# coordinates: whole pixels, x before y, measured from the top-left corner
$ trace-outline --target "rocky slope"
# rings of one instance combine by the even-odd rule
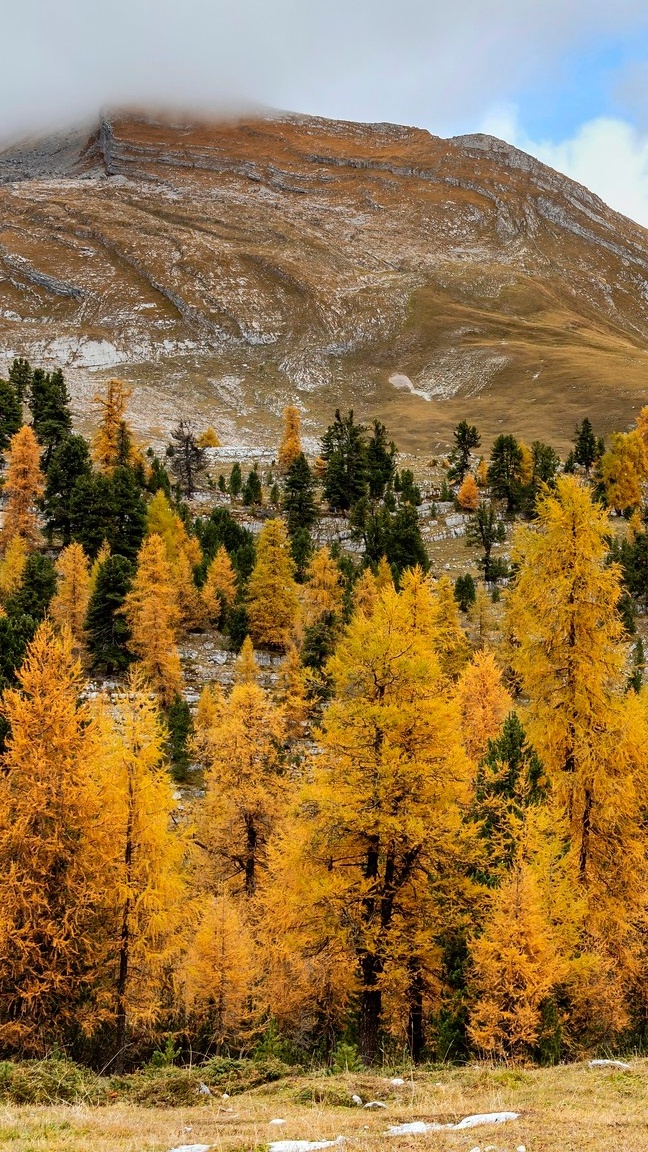
[[[487,437],[507,428],[564,444],[576,419],[588,411],[602,430],[625,426],[644,399],[648,376],[648,232],[610,209],[579,185],[498,140],[480,135],[441,140],[424,131],[391,125],[361,125],[279,114],[219,123],[185,122],[131,113],[104,116],[95,127],[32,141],[0,152],[0,367],[16,353],[65,366],[81,414],[102,376],[117,373],[134,381],[138,421],[148,436],[160,436],[176,413],[215,423],[232,442],[275,443],[278,415],[289,397],[301,404],[314,434],[336,403],[353,403],[361,413],[382,416],[404,448],[434,450],[464,414],[478,421]]]

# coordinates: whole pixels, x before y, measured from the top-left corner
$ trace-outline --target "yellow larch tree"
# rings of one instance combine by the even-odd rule
[[[355,613],[363,613],[366,617],[371,615],[378,601],[378,591],[376,578],[370,568],[366,568],[362,573],[355,585],[353,592],[353,605]]]
[[[237,581],[236,574],[229,555],[225,547],[221,545],[209,564],[205,582],[202,589],[202,596],[208,618],[218,625],[222,619],[224,608],[230,607],[234,604],[237,594]]]
[[[84,645],[84,626],[90,595],[90,563],[82,547],[78,542],[74,542],[62,551],[56,563],[57,581],[56,593],[50,604],[49,615],[54,624],[60,628],[66,626],[70,630],[76,655],[80,654]]]
[[[175,807],[172,782],[164,756],[165,731],[140,668],[131,673],[127,692],[119,701],[111,735],[106,740],[104,795],[112,820],[111,922],[113,938],[109,989],[116,1032],[116,1069],[121,1069],[129,1031],[139,1027],[145,1031],[155,1022],[160,1009],[166,974],[178,958],[187,894],[183,865],[187,849],[186,839],[180,830],[173,830],[171,818]]]
[[[221,442],[215,430],[212,425],[209,425],[206,430],[199,435],[197,441],[199,447],[204,448],[221,447]]]
[[[461,745],[458,713],[448,697],[438,658],[424,632],[412,629],[408,602],[388,586],[381,594],[371,617],[359,614],[351,622],[326,670],[335,691],[318,739],[323,753],[315,758],[300,810],[300,825],[285,845],[300,844],[300,863],[281,869],[286,909],[285,923],[299,900],[301,923],[315,936],[354,958],[353,971],[360,1005],[359,1044],[364,1060],[375,1061],[383,1011],[383,986],[406,967],[417,980],[403,979],[407,1017],[411,999],[434,982],[438,974],[425,969],[435,948],[420,950],[418,926],[425,924],[427,939],[442,919],[428,882],[429,870],[451,876],[457,889],[456,864],[463,850],[461,810],[468,799],[468,763]],[[286,937],[283,947],[298,950],[302,927],[293,941]]]
[[[448,576],[442,576],[434,586],[435,607],[433,621],[437,635],[437,647],[443,672],[451,679],[457,679],[470,657],[470,645],[465,632],[461,625],[457,603],[454,594],[453,586]]]
[[[510,873],[493,895],[491,908],[482,934],[471,942],[472,980],[475,1001],[468,1033],[476,1047],[487,1056],[525,1062],[531,1060],[539,1042],[543,1024],[541,1007],[566,976],[566,966],[556,949],[550,925],[542,911],[541,900],[530,866],[517,861]]]
[[[328,548],[322,547],[314,553],[306,569],[304,584],[301,589],[301,600],[304,624],[308,628],[326,617],[336,621],[341,619],[344,595],[344,587],[339,566],[331,556]]]
[[[183,964],[182,975],[184,1002],[192,1020],[215,1046],[217,1053],[240,1040],[241,1034],[250,1028],[252,999],[257,973],[257,960],[254,936],[236,899],[226,891],[218,896],[209,896],[204,903],[202,912]]]
[[[217,683],[204,685],[198,701],[190,743],[192,754],[203,765],[208,762],[211,754],[211,732],[220,723],[225,705],[225,698],[221,686]]]
[[[253,896],[258,882],[259,870],[263,870],[268,840],[283,808],[286,789],[282,768],[281,747],[285,737],[283,712],[273,704],[248,667],[249,648],[242,656],[237,679],[225,706],[210,728],[203,828],[200,839],[207,849],[212,888],[216,892],[223,891],[223,885],[248,897]]]
[[[98,426],[92,441],[92,457],[100,472],[111,473],[117,465],[133,465],[141,461],[141,453],[133,441],[132,434],[126,420],[126,410],[128,401],[131,395],[131,390],[122,380],[112,379],[107,382],[105,395],[95,395],[93,399],[98,409],[99,415]]]
[[[476,653],[472,660],[464,669],[457,684],[457,696],[460,708],[466,749],[473,760],[479,761],[486,751],[489,741],[498,735],[505,717],[512,708],[512,699],[503,682],[502,675],[492,652],[484,650]]]
[[[294,576],[295,572],[286,525],[281,519],[275,518],[266,522],[258,539],[256,561],[248,583],[247,600],[250,634],[255,645],[286,651],[293,639],[299,622],[299,606],[298,591]]]
[[[461,485],[457,494],[457,502],[464,511],[474,511],[478,506],[480,497],[478,488],[474,477],[471,473],[467,473]]]
[[[39,627],[18,676],[18,688],[4,691],[3,710],[11,729],[0,773],[0,883],[3,891],[0,912],[0,1044],[23,1055],[43,1055],[55,1043],[63,1044],[79,1027],[91,1032],[100,1019],[93,990],[105,963],[105,940],[106,842],[103,836],[103,799],[93,784],[93,766],[97,753],[96,732],[88,706],[78,702],[82,684],[80,666],[73,658],[71,635],[65,627],[59,637],[47,621]]]
[[[293,740],[305,736],[305,723],[309,715],[310,707],[308,696],[306,672],[301,662],[298,650],[293,643],[288,649],[279,669],[276,698],[283,709],[287,736]]]
[[[572,855],[590,901],[590,927],[596,922],[617,951],[631,948],[632,924],[645,914],[646,868],[642,811],[648,776],[645,705],[632,693],[625,695],[627,656],[623,625],[617,610],[620,594],[620,569],[607,561],[608,516],[574,476],[558,477],[556,489],[539,500],[537,524],[517,530],[512,554],[518,575],[508,598],[507,617],[510,663],[529,702],[524,724],[568,821]]]
[[[4,603],[22,584],[28,551],[25,539],[19,535],[15,535],[8,542],[4,555],[0,560],[0,605]]]
[[[472,626],[472,639],[475,647],[486,647],[493,639],[497,631],[497,625],[492,598],[483,582],[479,581],[476,585],[475,601],[468,607],[468,616]]]
[[[277,461],[280,472],[287,473],[293,463],[302,452],[300,436],[300,416],[299,411],[294,405],[289,405],[284,410],[284,426],[280,445],[278,451]]]
[[[485,458],[481,457],[478,463],[476,471],[476,480],[479,487],[486,487],[488,480],[488,465]]]
[[[636,429],[628,433],[613,433],[610,440],[610,446],[601,459],[599,467],[608,505],[617,511],[622,512],[641,505],[644,487],[648,474],[648,456],[641,431]]]
[[[136,573],[132,588],[124,601],[124,609],[131,631],[129,645],[140,661],[143,673],[163,704],[169,705],[182,688],[182,673],[176,642],[179,613],[173,586],[172,574],[164,542],[158,534],[146,536],[139,553]]]
[[[523,440],[519,440],[519,447],[521,455],[520,462],[520,472],[519,477],[522,485],[527,486],[532,483],[534,471],[533,455],[528,445]]]
[[[379,561],[376,570],[376,585],[379,592],[390,586],[393,586],[393,574],[387,558],[383,555]]]
[[[24,424],[13,436],[10,443],[4,488],[7,499],[1,542],[4,552],[14,536],[21,536],[29,548],[35,548],[40,539],[36,505],[39,497],[43,494],[45,481],[40,465],[41,448],[32,428]]]
[[[198,540],[187,532],[186,528],[180,517],[173,510],[161,488],[155,494],[149,505],[147,512],[147,534],[158,534],[164,541],[173,579],[173,585],[179,611],[179,627],[184,632],[200,629],[205,625],[206,618],[204,603],[193,576],[193,569],[202,559],[202,552]]]

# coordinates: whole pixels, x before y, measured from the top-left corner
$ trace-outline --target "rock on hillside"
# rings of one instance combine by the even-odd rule
[[[30,141],[0,152],[0,367],[16,353],[65,367],[81,414],[102,375],[118,372],[135,382],[138,422],[152,436],[164,430],[177,413],[207,418],[231,438],[254,444],[275,443],[279,412],[289,397],[300,403],[314,432],[339,402],[384,418],[404,449],[432,448],[445,441],[455,420],[469,414],[491,436],[505,427],[565,443],[575,420],[588,411],[600,428],[624,426],[642,400],[648,378],[648,233],[572,181],[501,141],[480,134],[443,140],[417,129],[384,124],[364,125],[282,114],[211,123],[126,113],[105,115],[96,127]]]

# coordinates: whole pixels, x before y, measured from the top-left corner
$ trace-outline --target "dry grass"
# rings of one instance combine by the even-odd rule
[[[488,1152],[514,1152],[523,1144],[528,1152],[644,1152],[648,1147],[645,1101],[648,1088],[648,1060],[635,1060],[630,1073],[577,1065],[537,1070],[476,1067],[419,1072],[401,1088],[393,1089],[385,1078],[367,1075],[292,1078],[224,1100],[213,1099],[202,1107],[154,1109],[125,1105],[102,1107],[0,1107],[0,1148],[9,1152],[165,1152],[181,1144],[203,1143],[223,1152],[260,1149],[276,1138],[323,1139],[344,1135],[353,1152],[370,1152],[387,1147],[395,1152],[421,1147],[434,1152]],[[384,1136],[388,1124],[415,1119],[453,1121],[468,1114],[497,1110],[518,1111],[520,1119],[497,1127],[395,1138]],[[372,1111],[325,1102],[342,1100],[355,1090],[365,1099],[384,1097],[388,1108]],[[282,1127],[268,1125],[272,1118],[286,1119]],[[315,1103],[303,1103],[305,1096],[314,1096]]]

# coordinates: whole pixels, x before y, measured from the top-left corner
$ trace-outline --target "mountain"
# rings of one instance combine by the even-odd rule
[[[104,115],[96,125],[18,144],[0,152],[0,368],[17,353],[64,366],[81,415],[102,377],[118,374],[134,382],[137,420],[148,436],[161,436],[177,413],[216,424],[230,440],[273,444],[282,407],[290,399],[301,405],[314,436],[337,404],[383,418],[403,449],[433,452],[446,442],[453,424],[464,415],[479,423],[487,440],[503,428],[565,446],[576,420],[588,413],[599,431],[626,426],[648,393],[648,233],[572,181],[505,143],[483,134],[440,139],[418,129],[386,124],[359,124],[277,113],[214,122],[131,112]]]

